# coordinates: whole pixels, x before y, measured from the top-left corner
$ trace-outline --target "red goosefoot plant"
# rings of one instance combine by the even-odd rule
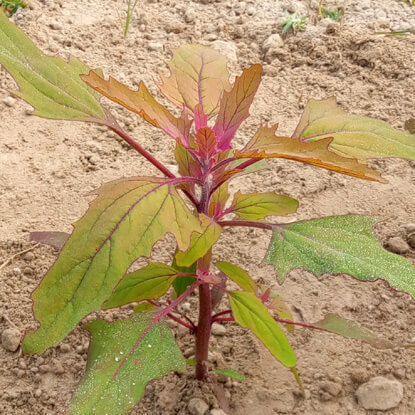
[[[256,64],[244,70],[231,86],[225,58],[216,51],[200,45],[186,45],[174,50],[168,77],[161,74],[160,92],[180,109],[180,115],[175,115],[152,97],[142,81],[134,91],[112,78],[105,79],[100,71],[91,71],[77,59],[71,58],[69,62],[44,54],[0,12],[0,62],[21,88],[15,93],[33,106],[37,116],[62,120],[83,121],[105,126],[122,138],[162,173],[162,177],[129,177],[107,183],[93,193],[97,195],[85,214],[75,225],[71,236],[50,232],[34,233],[33,239],[62,247],[59,256],[33,294],[33,308],[39,327],[25,336],[22,347],[25,353],[40,353],[60,343],[89,313],[136,303],[133,316],[110,323],[98,319],[85,325],[91,336],[86,375],[76,391],[67,414],[126,414],[143,395],[146,383],[171,371],[184,371],[186,363],[166,323],[169,318],[187,328],[195,337],[195,361],[186,362],[195,365],[197,380],[214,382],[214,371],[230,376],[243,377],[236,372],[208,364],[212,323],[234,322],[251,330],[277,360],[296,374],[296,356],[284,331],[298,326],[327,331],[367,342],[375,347],[384,348],[394,346],[354,323],[331,314],[315,324],[293,321],[289,309],[274,288],[259,286],[247,272],[231,262],[213,260],[213,248],[223,232],[232,227],[260,228],[272,234],[263,263],[275,265],[280,284],[292,269],[301,268],[316,274],[348,274],[362,281],[385,280],[395,289],[415,295],[415,268],[408,260],[383,249],[372,231],[375,219],[359,215],[337,216],[283,223],[263,220],[270,216],[283,216],[297,212],[298,203],[294,198],[272,192],[247,194],[237,190],[231,201],[227,185],[234,177],[263,168],[263,160],[269,158],[289,159],[366,180],[382,182],[380,174],[367,165],[367,159],[385,157],[415,158],[415,135],[394,129],[385,122],[345,113],[333,99],[310,100],[292,136],[276,135],[277,126],[261,126],[243,148],[233,148],[233,139],[242,122],[249,117],[249,110],[261,81],[262,65]],[[176,175],[124,131],[113,115],[99,101],[100,94],[136,113],[153,126],[162,130],[176,142],[175,154],[180,176]],[[130,267],[139,257],[149,257],[155,243],[165,237],[166,233],[173,233],[177,246],[172,265],[149,261],[147,266],[131,272]],[[178,313],[177,306],[197,290],[199,301],[198,322]],[[217,309],[221,299],[227,300],[230,306]]]

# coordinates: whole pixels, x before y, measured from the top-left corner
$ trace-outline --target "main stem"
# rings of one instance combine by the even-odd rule
[[[211,335],[212,315],[212,308],[210,287],[208,283],[202,283],[199,287],[199,313],[198,324],[196,330],[196,349],[195,353],[196,361],[196,379],[202,381],[207,379],[208,373],[206,363],[208,360],[210,333]],[[208,214],[208,210],[210,190],[210,185],[207,180],[202,186],[201,193],[201,199],[198,208],[199,213]],[[210,250],[205,256],[198,260],[197,267],[198,274],[208,273],[210,268],[211,254]]]
[[[196,351],[195,355],[196,359],[196,379],[201,380],[205,380],[208,375],[206,364],[208,360],[209,344],[211,329],[211,319],[212,313],[210,289],[209,284],[204,283],[199,286],[199,316],[198,325],[196,331]]]

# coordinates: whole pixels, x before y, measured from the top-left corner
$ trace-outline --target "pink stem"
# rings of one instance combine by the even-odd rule
[[[183,317],[191,324],[188,324],[179,318],[175,316],[171,313],[170,313],[166,315],[168,316],[168,317],[180,324],[192,331],[194,331],[196,327],[192,321],[186,316]],[[153,300],[145,300],[149,303],[157,307],[160,307],[160,304]],[[196,274],[182,273],[181,274],[195,275]],[[170,301],[169,306],[171,303]]]
[[[227,314],[232,314],[232,310],[227,310],[220,312],[212,316],[213,323],[215,320],[216,322],[216,318],[218,318],[220,316]]]
[[[130,351],[124,358],[121,362],[114,374],[112,379],[116,378],[122,367],[125,363],[132,355],[148,333],[161,319],[168,315],[171,311],[194,291],[202,283],[197,279],[192,285],[187,288],[184,292],[156,315],[152,318],[150,324],[146,328],[132,347]]]
[[[160,162],[146,150],[130,136],[117,124],[113,123],[108,125],[108,127],[122,138],[132,147],[144,157],[160,171],[166,176],[172,178],[177,178],[165,165]],[[197,201],[192,193],[185,189],[182,189],[186,195],[195,207],[197,205]]]
[[[228,220],[226,221],[222,221],[216,222],[221,226],[228,226],[233,227],[237,226],[246,227],[261,228],[259,229],[273,230],[274,227],[280,226],[280,224],[276,224],[261,222],[242,220]]]
[[[171,313],[168,313],[167,316],[178,323],[187,328],[191,331],[194,331],[195,329],[195,325],[193,324],[191,325],[185,322],[179,318],[175,316]]]

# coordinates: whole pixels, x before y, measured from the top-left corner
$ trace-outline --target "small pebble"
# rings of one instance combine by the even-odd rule
[[[408,234],[410,234],[414,232],[415,232],[415,223],[407,223],[409,224],[405,224],[403,227]]]
[[[54,30],[63,30],[63,25],[58,22],[53,22],[49,24],[49,27]]]
[[[70,352],[71,348],[70,345],[66,344],[62,344],[59,346],[60,350],[64,353],[66,353]]]
[[[15,328],[11,328],[9,329],[5,329],[2,333],[1,339],[2,343],[2,345],[7,351],[14,352],[18,349],[20,342],[21,338],[21,334],[19,330]]]
[[[221,409],[213,409],[208,413],[211,415],[226,415],[226,413]]]
[[[212,334],[218,336],[222,336],[226,334],[226,328],[225,326],[220,324],[214,323],[212,326],[212,331],[211,329]]]
[[[403,398],[403,385],[398,381],[379,376],[371,379],[359,387],[356,392],[356,396],[360,405],[367,410],[379,410],[384,411],[398,406]]]
[[[411,233],[407,238],[407,242],[411,248],[415,249],[415,232],[413,233]]]
[[[189,401],[188,405],[188,409],[190,414],[193,415],[205,415],[207,412],[209,408],[208,404],[203,400],[199,398],[193,398]]]
[[[403,254],[407,253],[410,249],[408,244],[401,238],[401,237],[397,236],[389,239],[386,244],[386,248],[390,251],[397,254]]]
[[[23,270],[23,274],[27,276],[29,276],[33,275],[33,269],[30,267],[25,267]]]
[[[2,100],[3,104],[9,107],[14,107],[16,102],[16,98],[15,100],[14,98],[10,96],[8,97],[7,97]]]
[[[32,261],[35,257],[34,253],[30,251],[28,252],[23,255],[23,259],[28,262]]]

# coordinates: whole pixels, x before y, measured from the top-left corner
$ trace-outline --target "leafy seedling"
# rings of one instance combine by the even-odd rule
[[[282,28],[282,33],[285,34],[292,30],[295,32],[300,31],[304,31],[307,23],[307,16],[301,16],[296,13],[292,14],[286,11],[285,14],[285,19],[283,23],[282,24],[283,30]]]
[[[20,0],[0,0],[0,8],[3,8],[6,14],[10,17],[16,13],[19,8],[26,8],[28,5],[28,3],[24,1]]]
[[[321,0],[320,0],[319,5],[319,16],[322,18],[329,18],[338,22],[340,21],[344,14],[344,8],[342,7],[338,7],[332,10],[330,10],[322,6],[323,1]]]
[[[147,382],[173,371],[185,371],[186,363],[166,323],[171,318],[195,336],[195,370],[197,379],[210,382],[216,390],[215,373],[243,380],[243,373],[209,363],[208,355],[212,324],[235,323],[250,330],[269,350],[269,355],[291,370],[300,384],[295,355],[286,333],[297,327],[324,331],[367,342],[373,347],[384,348],[396,346],[352,322],[331,314],[314,324],[293,320],[288,306],[277,290],[258,284],[247,271],[228,261],[218,261],[216,256],[220,248],[213,249],[222,234],[235,227],[258,228],[270,232],[271,238],[263,263],[275,265],[277,279],[281,284],[293,269],[301,268],[317,275],[348,274],[361,281],[385,280],[395,289],[415,295],[415,268],[407,259],[384,250],[372,230],[376,220],[368,216],[346,215],[280,223],[267,217],[295,215],[298,205],[298,200],[274,192],[230,193],[228,183],[241,174],[251,174],[264,167],[261,163],[268,158],[288,159],[368,181],[382,182],[381,174],[367,165],[368,158],[397,157],[415,160],[415,140],[412,134],[394,129],[385,122],[347,113],[337,105],[334,98],[309,101],[292,137],[276,134],[277,126],[261,126],[244,147],[237,148],[233,139],[242,123],[249,117],[249,110],[261,81],[262,67],[258,64],[246,68],[230,85],[226,59],[216,51],[200,45],[185,45],[173,51],[169,76],[161,74],[160,92],[177,107],[177,114],[171,112],[151,95],[143,81],[134,91],[113,78],[105,79],[100,70],[92,71],[74,57],[67,61],[45,55],[0,11],[0,62],[17,82],[20,89],[14,93],[34,106],[34,114],[41,117],[98,124],[116,133],[159,170],[160,176],[123,178],[101,185],[84,216],[75,225],[71,235],[58,232],[36,232],[31,238],[61,250],[58,258],[32,295],[34,315],[40,326],[26,335],[22,345],[24,353],[41,353],[62,341],[84,317],[93,312],[134,304],[133,316],[110,323],[98,319],[85,325],[91,337],[86,373],[66,413],[70,415],[124,415],[142,398]],[[99,100],[101,95],[132,111],[176,142],[175,157],[181,175],[177,176],[122,129],[113,114]],[[175,236],[174,259],[172,265],[150,260],[145,267],[130,271],[132,264],[141,257],[149,257],[155,243],[164,238],[167,232]],[[177,306],[197,291],[199,303],[198,321],[177,312]]]
[[[124,37],[126,37],[127,36],[131,21],[133,15],[136,7],[138,3],[138,0],[127,0],[127,5],[126,18],[124,28]]]

